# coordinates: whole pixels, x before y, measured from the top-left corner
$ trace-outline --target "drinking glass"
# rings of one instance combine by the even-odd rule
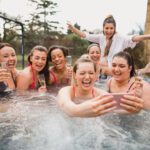
[[[7,62],[1,62],[1,68],[3,69],[7,69]]]
[[[7,69],[7,62],[1,62],[1,67],[2,69],[6,69],[8,73],[9,71]],[[5,83],[7,87],[5,90],[5,91],[9,92],[7,91],[12,91],[12,89],[8,87],[9,86]]]
[[[72,65],[72,57],[73,56],[70,55],[66,56],[66,65],[69,67],[73,66]]]
[[[46,83],[44,74],[39,74],[38,76],[39,82],[41,86],[46,86]]]

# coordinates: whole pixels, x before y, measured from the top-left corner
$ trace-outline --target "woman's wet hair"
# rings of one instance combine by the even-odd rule
[[[34,52],[35,51],[45,52],[47,54],[48,51],[47,48],[41,45],[36,45],[36,46],[32,48],[31,52],[29,53],[28,58],[29,65],[32,65],[31,59],[31,55],[32,57]],[[38,73],[40,74],[44,74],[46,80],[46,84],[48,85],[49,77],[49,63],[48,58],[46,58],[46,62],[45,67]]]
[[[5,47],[7,46],[8,47],[14,48],[13,47],[10,43],[0,43],[0,50]]]
[[[92,63],[94,67],[94,69],[95,73],[97,71],[96,67],[96,63],[95,65],[92,60],[89,58],[85,58],[81,57],[78,59],[77,60],[74,65],[73,67],[73,71],[75,74],[78,68],[79,64],[84,63]]]
[[[36,50],[41,52],[45,52],[47,55],[47,48],[41,45],[37,45],[33,47],[28,55],[27,59],[30,65],[31,63],[32,65],[31,59],[31,55],[32,57],[35,50],[36,52]]]
[[[66,47],[58,45],[51,45],[53,46],[49,47],[48,52],[48,60],[51,61],[52,61],[51,55],[52,51],[54,51],[56,49],[60,49],[63,53],[64,57],[68,56],[69,49]]]
[[[127,62],[128,66],[131,67],[130,77],[132,77],[136,75],[135,67],[133,58],[130,54],[130,53],[123,51],[116,53],[113,57],[113,59],[116,57],[124,58]]]
[[[98,47],[100,50],[100,48],[99,44],[95,43],[90,44],[87,48],[87,53],[89,53],[90,49],[94,46]]]

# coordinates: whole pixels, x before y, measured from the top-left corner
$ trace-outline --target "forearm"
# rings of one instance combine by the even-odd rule
[[[86,36],[86,34],[75,27],[74,26],[70,26],[69,29],[74,33],[82,38],[85,38]]]
[[[77,117],[78,115],[78,108],[77,104],[76,104],[72,102],[67,102],[69,101],[66,102],[62,100],[58,100],[58,103],[61,109],[68,115],[72,117]]]
[[[147,35],[137,35],[132,38],[132,41],[135,42],[139,42],[145,40],[150,39],[150,34],[145,34]]]

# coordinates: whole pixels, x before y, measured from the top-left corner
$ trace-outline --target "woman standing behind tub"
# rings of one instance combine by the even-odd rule
[[[47,48],[43,46],[39,45],[38,45],[34,47],[33,48],[28,56],[28,58],[29,66],[27,67],[19,74],[17,82],[17,89],[20,90],[37,90],[37,88],[39,92],[45,92],[47,91],[46,86],[46,84],[48,84],[49,73],[48,68],[49,67],[47,59]],[[41,84],[39,76],[41,75],[39,74],[44,74],[45,80],[45,85]]]
[[[113,16],[111,15],[110,15],[106,17],[103,22],[103,33],[101,34],[86,34],[86,33],[79,30],[70,23],[68,22],[67,24],[69,29],[76,34],[82,38],[84,38],[89,41],[92,42],[97,43],[100,45],[101,51],[101,62],[103,59],[103,62],[108,63],[109,66],[111,66],[112,58],[114,55],[120,51],[122,51],[126,48],[131,47],[129,48],[133,48],[136,46],[137,42],[139,42],[143,40],[150,39],[150,34],[144,35],[139,35],[123,36],[118,33],[117,34],[116,27],[116,22]]]

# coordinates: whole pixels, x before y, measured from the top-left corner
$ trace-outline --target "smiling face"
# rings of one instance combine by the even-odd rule
[[[66,60],[64,55],[61,49],[57,48],[58,49],[54,49],[51,53],[51,59],[52,63],[55,68],[55,69],[60,70],[61,70],[65,68]]]
[[[75,74],[74,72],[74,78],[76,81],[77,86],[82,90],[91,90],[91,87],[92,89],[96,79],[96,72],[94,68],[94,66],[92,62],[82,62],[78,64],[77,69]]]
[[[113,61],[112,62],[112,75],[114,78],[116,80],[120,82],[127,80],[130,78],[131,66],[128,65],[127,60],[121,57],[114,57]]]
[[[33,69],[34,69],[38,72],[42,71],[46,64],[47,58],[47,53],[43,51],[40,51],[35,49],[32,56],[31,56],[30,60],[32,64]]]
[[[100,48],[97,46],[92,46],[89,50],[89,55],[91,59],[94,63],[96,63],[100,61],[100,55],[101,57]]]
[[[6,46],[4,46],[4,47],[0,49],[0,62],[6,62],[6,66],[8,70],[12,70],[16,67],[17,61],[17,59],[15,51],[12,47]]]
[[[106,36],[106,39],[110,39],[114,34],[115,32],[115,27],[113,23],[106,23],[103,28],[104,35]]]

